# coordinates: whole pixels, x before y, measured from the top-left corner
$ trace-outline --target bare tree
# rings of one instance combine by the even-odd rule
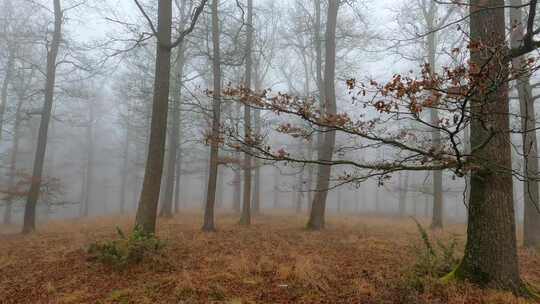
[[[155,233],[158,202],[159,198],[163,171],[166,137],[168,109],[169,95],[171,50],[183,42],[185,36],[192,32],[196,22],[206,4],[206,0],[203,0],[199,6],[194,11],[190,26],[186,30],[182,31],[175,41],[171,43],[172,7],[172,1],[168,0],[160,0],[158,3],[158,24],[156,29],[148,16],[138,1],[134,0],[141,12],[146,18],[153,33],[157,39],[155,72],[153,101],[152,106],[152,114],[147,159],[140,199],[135,222],[135,226],[140,228],[146,233]]]
[[[243,165],[244,173],[243,198],[242,213],[241,212],[240,224],[245,225],[251,225],[251,203],[252,165],[251,155],[245,152]],[[253,0],[247,0],[248,5],[247,22],[247,34],[246,53],[245,76],[244,82],[247,90],[251,90],[252,80],[252,59],[253,37],[254,30],[253,27]],[[250,141],[252,136],[253,136],[251,128],[251,106],[244,106],[244,134],[246,141]]]
[[[173,211],[173,205],[175,183],[175,179],[178,178],[176,170],[176,164],[178,157],[180,129],[180,107],[182,100],[182,90],[184,73],[185,59],[185,43],[181,42],[177,48],[177,56],[175,62],[175,69],[174,74],[175,86],[173,90],[172,103],[172,114],[171,129],[168,144],[168,150],[167,165],[165,184],[165,192],[163,196],[163,202],[160,216],[172,217]],[[186,11],[190,11],[191,9],[186,9],[187,1],[183,0],[181,3],[180,12],[181,18],[179,31],[182,32],[187,21]]]
[[[524,75],[517,79],[517,86],[520,108],[522,139],[522,150],[524,162],[524,174],[525,178],[523,182],[524,202],[524,246],[529,247],[540,247],[540,198],[538,184],[536,177],[539,168],[538,161],[538,146],[536,132],[536,122],[534,102],[530,80],[530,75]],[[515,8],[510,8],[510,24],[512,25],[511,40],[511,48],[518,48],[522,42],[524,37],[524,28],[523,24],[524,20],[521,10],[522,4],[522,0],[512,0],[511,5]],[[512,65],[515,70],[520,71],[525,63],[526,58],[517,57],[512,60]]]
[[[203,231],[215,231],[214,214],[218,173],[219,164],[220,126],[221,102],[220,98],[221,90],[221,70],[220,47],[220,34],[218,12],[218,0],[213,0],[211,7],[212,11],[212,33],[213,55],[212,59],[213,75],[213,92],[212,115],[212,130],[209,137],[210,147],[210,152],[209,169],[204,219]]]
[[[324,113],[329,115],[336,114],[335,78],[336,30],[338,4],[338,0],[330,0],[328,3],[328,9],[326,30],[325,49],[325,71],[324,75],[325,109]],[[310,230],[319,230],[325,227],[325,216],[326,200],[328,192],[329,182],[331,170],[331,166],[320,165],[318,169],[316,192],[314,198],[311,209],[310,216],[307,226]],[[320,162],[331,161],[334,150],[335,140],[335,131],[330,130],[324,135],[323,140],[324,145],[320,146],[318,158]]]
[[[33,166],[32,180],[28,194],[24,215],[23,233],[29,233],[35,231],[36,215],[36,205],[39,198],[47,141],[48,132],[54,98],[54,90],[56,77],[57,57],[62,37],[62,33],[63,13],[60,0],[53,0],[54,8],[54,29],[51,43],[47,52],[47,60],[45,90],[45,97],[42,111],[37,144]]]

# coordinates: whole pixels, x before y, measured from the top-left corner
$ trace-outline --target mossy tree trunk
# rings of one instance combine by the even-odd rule
[[[479,42],[487,46],[501,51],[495,55],[482,48],[471,48],[471,65],[484,68],[471,80],[477,82],[476,88],[484,87],[493,88],[489,91],[476,89],[471,100],[471,141],[473,161],[481,166],[471,174],[471,188],[468,215],[467,240],[463,259],[457,269],[450,275],[460,279],[464,279],[477,284],[520,293],[523,287],[518,264],[511,170],[511,162],[509,126],[509,108],[507,80],[508,76],[507,66],[502,49],[505,45],[505,27],[504,0],[471,0],[470,34],[473,43]],[[482,149],[474,149],[484,144]]]

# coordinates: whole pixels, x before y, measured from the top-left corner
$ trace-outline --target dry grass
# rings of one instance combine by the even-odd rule
[[[517,299],[509,294],[481,290],[469,285],[441,285],[438,280],[429,281],[422,292],[409,287],[403,277],[416,258],[409,244],[418,242],[418,233],[413,221],[381,218],[355,217],[329,218],[329,228],[323,232],[310,232],[303,229],[305,218],[279,215],[258,217],[250,228],[238,226],[236,216],[219,216],[217,233],[204,233],[200,231],[200,214],[185,214],[173,219],[160,221],[158,237],[166,242],[164,257],[150,263],[132,266],[125,270],[119,271],[89,260],[85,248],[94,241],[115,238],[115,225],[129,231],[132,218],[105,218],[79,222],[68,221],[51,223],[32,236],[0,236],[0,303],[327,303],[527,303],[522,299]],[[537,253],[520,251],[523,278],[540,287],[540,259]],[[447,238],[451,233],[463,236],[463,226],[453,226],[438,234],[438,238]]]

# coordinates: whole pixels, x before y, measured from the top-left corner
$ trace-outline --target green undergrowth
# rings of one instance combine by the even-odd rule
[[[140,227],[136,227],[131,234],[127,235],[119,228],[117,226],[118,239],[111,240],[103,242],[96,242],[91,244],[87,251],[90,256],[90,258],[118,269],[122,269],[129,265],[141,263],[144,260],[158,255],[164,246],[164,242],[160,240],[153,234],[145,233]]]
[[[457,267],[460,261],[458,251],[458,244],[457,239],[453,237],[447,240],[438,239],[432,240],[426,230],[417,220],[413,218],[416,224],[420,237],[421,242],[412,246],[412,250],[415,256],[415,260],[412,266],[407,268],[402,275],[402,287],[415,292],[425,292],[428,285],[432,285],[441,282],[440,278],[454,271]]]

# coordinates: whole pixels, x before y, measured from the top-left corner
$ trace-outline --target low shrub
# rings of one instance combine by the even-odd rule
[[[108,265],[118,268],[122,268],[128,265],[140,263],[147,257],[157,255],[164,245],[164,243],[152,234],[144,233],[140,227],[136,227],[132,233],[127,236],[124,233],[121,229],[117,227],[117,231],[119,239],[112,240],[104,242],[97,242],[90,245],[87,252],[91,255],[91,258]]]

